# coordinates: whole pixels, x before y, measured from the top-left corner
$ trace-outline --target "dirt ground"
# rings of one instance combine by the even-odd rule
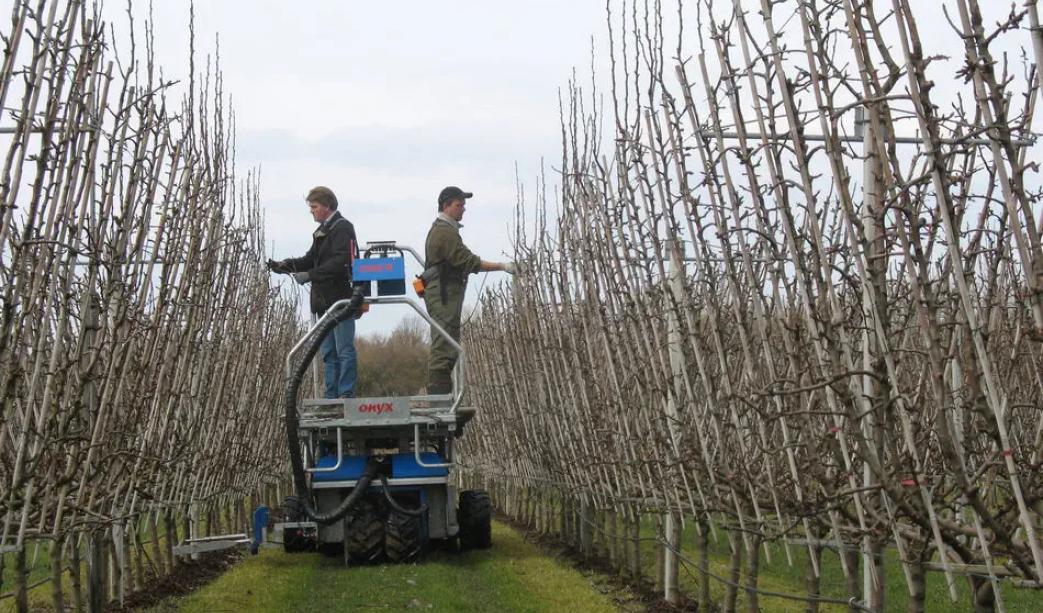
[[[173,573],[152,579],[144,589],[130,594],[126,599],[123,607],[114,607],[112,611],[122,613],[150,608],[171,597],[184,596],[208,584],[245,557],[245,551],[235,549],[201,554],[199,560],[186,560],[178,564]]]

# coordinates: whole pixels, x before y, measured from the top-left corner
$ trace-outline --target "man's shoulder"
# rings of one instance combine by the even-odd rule
[[[443,222],[435,222],[432,226],[429,232],[429,240],[441,241],[451,241],[460,240],[460,234],[458,230],[450,225]]]
[[[342,216],[339,215],[333,219],[329,225],[328,230],[329,232],[340,231],[354,231],[354,227],[351,222]]]

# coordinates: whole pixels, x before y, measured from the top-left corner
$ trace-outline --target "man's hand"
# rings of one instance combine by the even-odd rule
[[[310,281],[310,272],[295,272],[291,274],[294,279],[298,284],[303,285]]]
[[[522,267],[518,263],[514,262],[507,262],[502,264],[502,270],[512,275],[516,274],[522,270]]]
[[[269,271],[276,273],[285,273],[289,272],[285,261],[276,261],[269,258],[266,262],[266,266]]]

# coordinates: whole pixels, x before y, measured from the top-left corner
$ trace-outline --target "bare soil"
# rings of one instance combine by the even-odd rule
[[[125,605],[113,607],[111,611],[125,613],[154,607],[167,598],[186,595],[206,585],[218,577],[241,560],[246,553],[237,548],[201,554],[198,560],[187,559],[179,562],[176,566],[174,572],[161,577],[152,577],[143,589],[132,593],[125,599]]]

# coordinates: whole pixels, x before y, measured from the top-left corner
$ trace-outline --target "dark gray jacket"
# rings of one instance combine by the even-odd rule
[[[311,284],[310,305],[313,313],[322,314],[336,301],[352,297],[352,263],[358,256],[357,240],[353,224],[347,220],[338,212],[334,212],[332,216],[320,225],[313,234],[313,244],[305,256],[298,258],[290,258],[284,261],[287,269],[293,272],[308,272]]]

